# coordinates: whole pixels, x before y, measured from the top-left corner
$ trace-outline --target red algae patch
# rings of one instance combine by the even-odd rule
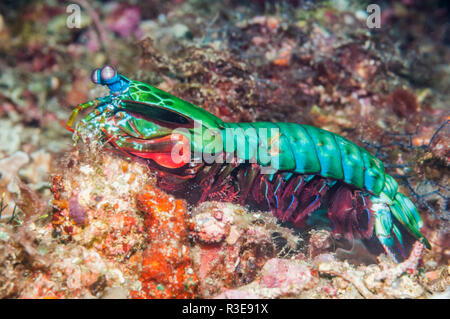
[[[188,215],[185,201],[173,198],[154,186],[148,185],[137,196],[137,204],[139,208],[145,215],[145,224],[148,237],[148,247],[144,250],[141,276],[142,288],[138,291],[131,291],[132,298],[195,298],[198,280],[193,270],[189,253],[187,226],[186,220]]]

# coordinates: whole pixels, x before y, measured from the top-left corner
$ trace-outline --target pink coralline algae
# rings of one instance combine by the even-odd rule
[[[70,212],[70,217],[74,220],[76,224],[80,225],[84,225],[84,224],[86,220],[86,209],[80,205],[77,198],[73,197],[69,200],[68,204],[69,214]]]
[[[227,224],[224,222],[222,217],[223,213],[219,212],[215,212],[213,216],[206,214],[204,216],[198,215],[195,218],[195,224],[194,232],[200,241],[206,243],[218,243],[225,239],[226,235],[229,230],[229,225],[227,231]]]
[[[109,29],[117,33],[122,37],[129,37],[132,33],[137,31],[140,23],[141,17],[140,9],[137,7],[120,7],[114,11],[112,15],[108,17],[107,22]]]
[[[275,258],[267,261],[262,270],[260,283],[263,287],[272,288],[283,288],[285,289],[291,287],[306,287],[311,281],[313,277],[313,274],[310,268],[297,262],[290,260]]]
[[[253,282],[251,284],[234,289],[226,290],[214,298],[223,298],[228,299],[243,298],[247,299],[252,298],[275,298],[293,296],[297,295],[303,291],[314,287],[318,282],[317,272],[299,260],[291,260],[287,259],[273,258],[266,262],[261,271],[260,279]]]

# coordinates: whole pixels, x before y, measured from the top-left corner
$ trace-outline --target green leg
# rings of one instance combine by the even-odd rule
[[[77,116],[80,111],[86,109],[90,107],[95,107],[101,104],[102,103],[100,99],[95,99],[95,100],[80,104],[74,109],[66,125],[66,129],[67,129],[72,132],[74,132],[73,124]]]

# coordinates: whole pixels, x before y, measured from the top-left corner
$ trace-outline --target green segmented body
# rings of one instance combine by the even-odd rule
[[[334,133],[308,125],[289,123],[255,122],[257,123],[225,123],[224,126],[228,128],[242,128],[245,133],[235,142],[235,149],[227,149],[225,140],[225,149],[229,152],[249,149],[246,154],[242,154],[241,158],[249,160],[257,151],[259,143],[269,143],[270,137],[270,128],[280,129],[280,170],[289,171],[300,174],[315,174],[325,177],[344,181],[359,188],[363,188],[378,196],[385,186],[385,175],[383,163],[365,150],[352,142]],[[396,181],[391,178],[387,187],[391,200],[397,187]],[[262,142],[259,136],[252,138],[262,128],[269,129],[264,141]],[[258,161],[262,165],[266,164],[262,161]]]
[[[203,109],[196,106],[156,88],[141,82],[134,81],[130,83],[129,96],[131,100],[163,106],[178,112],[188,109],[192,118],[201,118],[202,124],[207,128],[214,129],[233,128],[243,128],[245,139],[236,139],[235,145],[237,151],[244,149],[248,150],[247,154],[239,154],[242,159],[247,160],[258,154],[258,145],[261,141],[257,131],[262,128],[268,128],[267,141],[261,143],[267,143],[270,138],[270,128],[279,129],[281,133],[280,148],[280,170],[291,171],[300,174],[316,174],[325,177],[344,181],[359,188],[364,188],[378,196],[385,186],[385,175],[383,163],[373,156],[369,152],[337,134],[312,126],[293,123],[278,123],[266,122],[244,123],[226,123]],[[226,140],[224,132],[224,148],[228,153],[236,150],[226,148]],[[397,189],[396,181],[391,178],[391,183],[396,183],[388,186]],[[140,131],[145,131],[145,125],[137,125]],[[395,192],[390,191],[388,194],[392,200]],[[264,166],[264,161],[257,161]],[[200,152],[206,152],[202,148]]]
[[[429,248],[429,243],[420,232],[423,223],[413,203],[398,191],[398,183],[384,171],[383,163],[363,148],[337,134],[304,124],[263,122],[247,123],[227,123],[203,109],[145,83],[129,80],[121,75],[122,91],[113,95],[80,105],[73,113],[69,122],[71,124],[79,110],[93,106],[97,108],[80,122],[86,125],[101,129],[110,143],[126,153],[153,160],[167,168],[164,161],[171,162],[161,153],[168,145],[167,137],[174,133],[177,126],[186,129],[180,134],[186,137],[192,154],[232,154],[239,164],[206,164],[196,165],[188,163],[173,170],[173,174],[182,178],[193,178],[200,181],[202,195],[200,200],[205,200],[214,189],[228,190],[227,180],[238,179],[238,188],[244,200],[250,192],[274,209],[278,218],[300,224],[303,214],[309,215],[319,207],[317,200],[329,191],[337,192],[328,198],[342,199],[342,203],[332,202],[328,214],[330,218],[343,214],[340,218],[351,229],[361,224],[361,214],[366,211],[369,219],[366,230],[358,232],[364,236],[372,234],[371,221],[377,237],[389,254],[397,241],[403,247],[403,237],[397,222],[401,223],[415,238],[419,239]],[[259,174],[259,167],[271,167],[273,159],[260,149],[266,149],[270,155],[276,152],[278,161],[275,171],[267,175]],[[346,221],[346,210],[353,213],[351,220]],[[302,206],[303,211],[296,215],[292,210]],[[154,158],[155,153],[163,155]],[[374,222],[369,211],[373,212]],[[303,205],[299,200],[306,201]]]

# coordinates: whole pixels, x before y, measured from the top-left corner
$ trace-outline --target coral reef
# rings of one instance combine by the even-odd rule
[[[66,160],[64,174],[53,176],[52,212],[47,211],[34,190],[19,181],[19,196],[16,201],[20,211],[34,212],[10,223],[0,224],[1,255],[0,292],[3,297],[38,298],[284,298],[413,298],[436,297],[447,290],[449,285],[448,266],[428,261],[422,266],[424,250],[422,244],[416,243],[410,257],[400,265],[382,255],[368,265],[356,262],[367,257],[356,248],[343,254],[327,230],[312,230],[302,238],[288,227],[280,225],[269,212],[252,212],[241,206],[225,202],[205,202],[196,207],[189,208],[184,201],[167,194],[156,187],[153,173],[143,164],[131,162],[94,144],[75,147]]]
[[[37,284],[28,285],[21,291],[19,297],[26,298],[44,298],[48,297],[81,298],[101,297],[111,289],[122,290],[114,292],[127,298],[130,290],[140,286],[138,279],[138,271],[141,266],[141,256],[134,254],[146,246],[145,226],[143,218],[135,205],[135,197],[143,185],[152,181],[152,177],[145,166],[124,161],[106,154],[97,156],[99,150],[73,150],[66,164],[70,166],[70,162],[80,160],[85,164],[71,168],[63,175],[54,175],[52,188],[55,197],[52,202],[53,210],[50,214],[37,214],[40,225],[34,224],[33,230],[28,230],[39,244],[35,253],[28,253],[28,259],[33,260],[42,255],[48,263],[32,271],[26,280]]]

